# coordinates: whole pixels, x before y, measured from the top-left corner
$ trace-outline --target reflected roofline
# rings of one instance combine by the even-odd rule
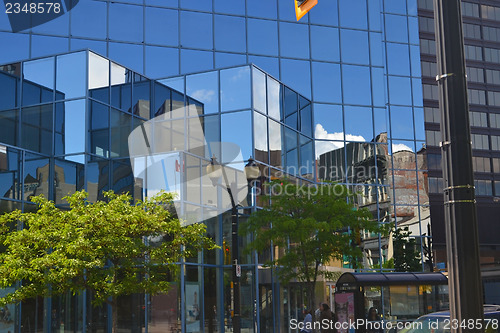
[[[209,70],[205,70],[196,72],[187,73],[160,78],[155,80],[160,81],[178,78],[194,75],[209,73],[225,70],[240,68],[247,67],[255,68],[276,81],[280,84],[284,86],[308,101],[308,102],[312,104],[311,100],[295,90],[275,77],[253,63],[247,63],[249,64],[244,64],[232,66],[218,68]]]

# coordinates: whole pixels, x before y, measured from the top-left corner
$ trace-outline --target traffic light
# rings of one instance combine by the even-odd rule
[[[318,3],[318,0],[294,0],[295,2],[295,7],[297,22]]]

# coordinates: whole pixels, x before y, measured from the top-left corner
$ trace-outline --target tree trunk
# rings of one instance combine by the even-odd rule
[[[113,297],[111,304],[112,310],[112,333],[117,333],[118,325],[118,309],[117,304],[116,297]]]

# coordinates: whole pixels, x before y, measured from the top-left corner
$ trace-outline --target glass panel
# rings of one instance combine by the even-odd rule
[[[415,137],[417,140],[421,140],[425,141],[425,137],[424,116],[424,112],[422,108],[414,108],[414,115],[415,133]]]
[[[389,74],[410,76],[410,61],[408,45],[403,44],[387,43],[387,56],[388,70]]]
[[[308,26],[302,24],[281,22],[279,28],[280,42],[280,46],[281,56],[288,57],[298,58],[302,58],[306,59],[309,58],[309,35]]]
[[[187,95],[203,103],[204,107],[204,113],[215,113],[219,112],[218,85],[218,72],[209,72],[195,75],[191,75],[186,77],[186,91]]]
[[[371,105],[371,90],[370,71],[369,67],[353,66],[347,65],[343,65],[342,69],[343,85],[344,103],[348,104],[367,105]]]
[[[54,180],[54,195],[56,204],[67,204],[63,197],[70,195],[77,191],[84,189],[84,165],[80,163],[75,163],[70,161],[66,161],[59,159],[55,159]]]
[[[389,13],[402,14],[406,14],[406,3],[405,1],[393,0],[384,0],[384,8],[385,12]]]
[[[73,295],[69,293],[52,298],[51,325],[51,330],[61,332],[61,333],[82,331],[84,323],[82,319],[83,315],[83,311],[84,299],[83,295]]]
[[[337,140],[344,140],[343,127],[343,120],[342,107],[338,105],[314,104],[314,135],[316,139]]]
[[[247,12],[248,16],[267,18],[273,19],[277,18],[277,1],[259,0],[255,0],[247,2]]]
[[[0,142],[12,145],[17,145],[18,129],[18,118],[19,110],[7,110],[0,112],[0,122],[2,125],[2,129],[0,132]]]
[[[306,135],[312,137],[312,117],[311,106],[309,105],[300,110],[300,131],[301,133]]]
[[[139,6],[111,3],[109,6],[109,38],[112,40],[135,42],[143,42],[143,7]]]
[[[280,120],[280,114],[281,104],[280,95],[281,87],[280,83],[268,76],[267,79],[267,91],[268,115],[276,120]]]
[[[282,167],[282,129],[279,123],[269,119],[269,139],[270,161],[270,165],[278,167]]]
[[[179,50],[176,48],[159,47],[151,46],[146,46],[146,63],[145,74],[154,79],[168,76],[179,75]],[[169,66],[165,66],[166,63]]]
[[[132,332],[138,332],[144,331],[143,329],[145,321],[144,320],[144,311],[145,303],[144,305],[145,295],[143,294],[131,294],[117,297],[117,309],[118,315],[117,322],[118,330]]]
[[[340,25],[343,27],[362,29],[367,29],[367,16],[366,0],[339,0],[339,7],[340,11],[339,15],[340,19]]]
[[[0,91],[0,110],[6,110],[11,109],[17,107],[18,103],[19,83],[20,82],[19,77],[20,73],[19,72],[21,64],[17,63],[18,64],[12,64],[0,66],[0,87],[3,87]]]
[[[61,103],[56,103],[55,112],[56,112],[55,119],[56,144],[55,146],[57,155],[79,153],[85,152],[86,118],[87,120],[85,107],[86,105],[85,100],[77,100]]]
[[[248,55],[248,63],[252,63],[262,69],[267,73],[275,77],[279,77],[279,59],[271,57],[257,56]]]
[[[339,48],[339,29],[335,28],[324,27],[318,26],[311,26],[311,57],[315,60],[336,61],[340,61]]]
[[[106,106],[96,102],[91,102],[90,107],[91,124],[90,135],[90,152],[99,156],[107,158],[109,157],[109,108]]]
[[[72,9],[71,20],[71,32],[72,36],[92,38],[105,39],[106,37],[106,26],[107,4],[103,2],[95,1],[79,1],[78,6],[76,6]],[[92,17],[92,24],[89,24],[88,17]]]
[[[338,25],[338,7],[337,0],[330,1],[324,1],[320,2],[315,6],[315,10],[309,13],[311,23],[316,24],[336,26]]]
[[[235,17],[223,15],[214,15],[215,45],[215,49],[218,51],[229,51],[245,53],[246,51],[246,39],[241,37],[245,35],[245,19],[241,17]]]
[[[201,302],[202,282],[202,268],[200,267],[186,266],[185,271],[185,310],[186,326],[189,327],[189,331],[194,333],[198,332],[202,332],[203,328],[202,323],[203,314],[201,312],[203,304]]]
[[[196,10],[211,11],[212,9],[212,3],[210,3],[204,0],[180,0],[180,7],[184,9],[191,9]]]
[[[190,73],[213,69],[213,52],[183,49],[181,49],[180,60],[181,58],[181,73]]]
[[[284,116],[287,117],[292,114],[296,112],[298,109],[298,97],[297,93],[286,87],[285,86],[284,95]]]
[[[94,202],[98,200],[103,200],[104,198],[101,192],[109,190],[109,162],[105,160],[100,159],[96,159],[93,161],[89,161],[86,166],[86,190],[89,194],[88,198],[90,202]]]
[[[201,117],[202,126],[206,142],[208,144],[207,151],[205,151],[205,156],[208,158],[212,157],[215,153],[215,156],[220,156],[220,149],[219,142],[221,141],[220,132],[220,120],[218,115],[214,115],[216,116],[211,116]]]
[[[405,16],[386,14],[385,19],[386,28],[385,26],[386,37],[387,41],[396,42],[408,43],[408,34],[407,17]]]
[[[144,68],[144,52],[143,45],[130,44],[122,43],[117,43],[109,42],[109,49],[108,54],[110,58],[125,66],[134,70],[138,72],[143,72]]]
[[[271,55],[278,56],[278,29],[277,22],[268,20],[248,19],[248,52],[250,53],[266,55]]]
[[[392,106],[391,108],[390,106],[391,124],[392,138],[396,139],[414,139],[413,120],[413,116],[411,107],[398,107]]]
[[[68,38],[32,35],[31,40],[31,57],[35,58],[48,56],[49,55],[58,54],[68,52],[69,47],[69,43]]]
[[[389,100],[391,104],[406,105],[412,105],[411,93],[411,89],[410,78],[398,77],[389,76]]]
[[[382,34],[380,33],[371,33],[369,34],[370,42],[370,48],[371,64],[375,66],[384,66],[385,62],[383,50],[384,43],[382,41]]]
[[[150,118],[150,103],[151,97],[150,93],[151,87],[151,81],[142,76],[135,74],[134,79],[132,105],[133,103],[133,114],[137,115],[143,118],[148,119]]]
[[[311,99],[311,89],[310,62],[308,61],[297,60],[287,59],[281,59],[281,81],[289,86],[293,89],[307,98]]]
[[[229,69],[220,71],[221,93],[221,110],[226,111],[250,108],[250,95],[251,91],[250,82],[250,68],[246,66],[244,67]]]
[[[259,161],[261,161],[267,164],[269,162],[268,151],[268,143],[267,122],[267,118],[264,116],[254,111],[254,137],[255,151],[254,158]]]
[[[171,46],[178,46],[178,11],[174,10],[157,8],[146,7],[146,11],[145,13],[146,17],[145,24],[146,22],[145,30],[146,28],[145,39],[146,43]]]
[[[111,108],[111,123],[110,127],[111,133],[111,148],[110,157],[124,157],[128,156],[128,137],[131,131],[131,116],[127,114],[117,110]]]
[[[86,82],[86,52],[79,52],[66,55],[62,55],[57,57],[56,100],[79,97],[84,97],[87,85]]]
[[[131,104],[131,85],[133,72],[117,64],[112,62],[111,65],[111,106],[130,112]]]
[[[225,312],[222,304],[223,298],[223,294],[220,289],[220,285],[222,277],[221,275],[222,271],[220,268],[206,267],[204,269],[204,306],[205,328],[205,332],[216,333],[221,331],[225,323],[221,319]]]
[[[253,108],[262,112],[266,114],[266,75],[261,71],[257,69],[253,68],[253,77],[252,75],[253,83]]]
[[[416,169],[416,158],[414,153],[415,149],[415,141],[392,140],[392,146],[389,147],[390,149],[389,153],[394,155],[394,157],[398,154],[399,159],[393,158],[393,167],[396,169],[412,169],[412,170]],[[411,152],[411,154],[407,153]]]
[[[251,115],[249,111],[223,114],[221,118],[221,142],[231,142],[236,144],[240,147],[242,155],[238,158],[234,156],[225,155],[224,150],[222,153],[222,163],[228,163],[233,161],[232,159],[236,158],[235,162],[242,161],[253,155],[252,152],[252,144]]]
[[[54,58],[49,58],[26,62],[23,65],[23,105],[30,105],[50,102],[53,100],[54,88]]]
[[[245,13],[245,1],[243,0],[220,0],[214,3],[215,8],[215,12],[231,14],[244,15]]]
[[[89,96],[105,103],[109,103],[109,60],[106,59],[91,52],[89,52],[89,65],[88,80]]]
[[[313,141],[310,139],[300,135],[300,159],[299,170],[298,174],[303,177],[310,179],[313,179],[314,170],[313,145]]]
[[[30,153],[26,153],[23,168],[23,174],[24,198],[22,199],[29,201],[32,196],[36,196],[42,194],[47,198],[49,194],[49,169],[50,171],[49,163],[49,159]]]
[[[17,150],[0,145],[0,197],[15,199],[21,200],[22,182],[20,175],[22,159],[22,154]]]
[[[344,109],[346,132],[346,140],[351,141],[361,141],[370,142],[373,138],[373,131],[372,108],[360,107],[345,106]]]
[[[322,102],[342,103],[342,99],[341,92],[340,65],[336,64],[313,62],[312,67],[314,94],[315,101]]]
[[[383,133],[385,133],[387,138],[388,127],[389,129],[388,122],[388,114],[387,109],[383,108],[374,108],[374,115],[375,135],[378,136],[382,134]]]
[[[53,117],[53,104],[48,104],[34,107],[23,108],[21,114],[21,146],[24,148],[46,154],[52,154],[52,135],[53,131],[52,127]]]
[[[189,47],[207,49],[213,49],[212,30],[212,14],[189,12],[182,11],[180,16],[181,24],[181,47]],[[184,1],[185,2],[193,2],[192,0]]]
[[[112,188],[115,193],[128,193],[135,199],[142,199],[142,190],[141,185],[139,181],[135,181],[130,161],[130,159],[124,159],[122,160],[114,160],[110,163],[112,163],[111,175],[112,179]]]
[[[239,66],[247,64],[246,55],[244,54],[225,53],[223,52],[215,52],[215,67],[218,68],[231,67],[235,66]]]
[[[149,308],[150,318],[148,318],[148,332],[155,333],[174,332],[180,330],[181,326],[179,309],[180,291],[179,287],[177,283],[172,283],[169,293],[152,296],[150,296]]]
[[[346,63],[361,64],[369,64],[369,59],[368,34],[367,32],[351,30],[341,29],[341,43],[342,61]]]

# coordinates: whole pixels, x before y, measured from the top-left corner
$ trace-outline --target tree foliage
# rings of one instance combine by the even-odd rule
[[[35,212],[23,213],[15,211],[0,216],[0,241],[4,248],[0,256],[0,288],[6,288],[22,281],[16,290],[0,298],[0,304],[16,303],[37,296],[53,296],[67,293],[78,294],[85,289],[92,291],[95,305],[109,303],[115,308],[117,296],[144,292],[152,294],[165,293],[169,290],[169,276],[176,276],[177,262],[184,256],[191,257],[204,248],[209,249],[216,248],[212,240],[204,236],[206,229],[204,224],[184,225],[168,211],[173,198],[170,193],[162,193],[150,199],[131,204],[132,198],[127,194],[118,195],[111,191],[104,193],[107,201],[87,202],[87,193],[82,191],[65,198],[69,204],[69,209],[60,209],[41,195],[32,199],[40,208]]]
[[[409,227],[399,228],[395,227],[394,232],[393,238],[394,258],[394,267],[395,271],[400,272],[411,272],[422,271],[422,266],[420,258],[420,253],[417,249],[416,241],[414,237],[410,237],[411,233],[408,228]]]
[[[365,209],[357,209],[353,204],[355,197],[345,186],[334,184],[326,184],[313,187],[295,185],[289,182],[280,180],[271,182],[269,188],[272,195],[267,198],[272,200],[271,205],[252,214],[246,223],[242,224],[242,232],[254,234],[253,240],[248,247],[260,251],[269,251],[271,242],[278,250],[279,255],[266,262],[266,266],[279,266],[277,273],[282,283],[287,283],[292,281],[303,282],[309,287],[310,306],[315,305],[314,292],[317,279],[321,276],[327,279],[331,279],[334,273],[320,268],[329,264],[334,260],[341,260],[345,257],[349,257],[354,263],[359,263],[362,256],[362,251],[358,245],[361,230],[376,232],[382,231],[377,222],[372,220],[371,214]]]

